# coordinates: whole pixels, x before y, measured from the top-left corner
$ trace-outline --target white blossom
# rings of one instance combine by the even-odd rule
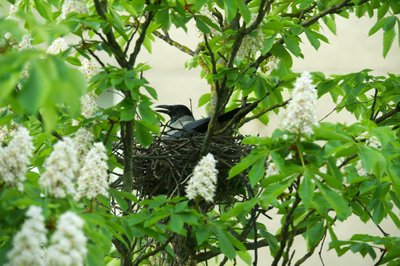
[[[87,239],[82,230],[83,229],[84,221],[79,216],[72,212],[68,211],[60,216],[57,222],[57,227],[55,232],[51,238],[51,244],[47,250],[46,264],[53,266],[77,266],[84,265],[87,252],[86,243]]]
[[[213,156],[213,155],[209,153],[201,159],[195,168],[186,188],[186,194],[189,199],[194,199],[198,196],[200,196],[209,202],[213,202],[214,198],[216,189],[217,177],[218,172],[216,168],[216,161]]]
[[[64,38],[60,37],[60,38],[55,39],[52,44],[48,47],[47,52],[49,54],[58,54],[68,49],[68,45]]]
[[[18,11],[18,7],[15,5],[11,4],[9,7],[8,17],[7,15],[6,19],[11,20],[17,21],[19,20],[16,15],[17,11]]]
[[[71,13],[76,13],[83,14],[88,12],[88,9],[86,5],[85,0],[64,0],[62,7],[60,19],[66,19],[67,15]]]
[[[303,72],[300,78],[297,79],[295,83],[295,88],[293,89],[291,101],[289,103],[286,110],[283,115],[281,124],[282,128],[298,134],[300,133],[304,134],[309,135],[313,134],[313,127],[318,125],[316,106],[317,104],[317,92],[314,85],[312,83],[311,75],[307,72]]]
[[[81,104],[81,113],[85,118],[89,118],[93,116],[93,115],[97,110],[98,108],[96,103],[97,97],[97,96],[95,93],[91,92],[82,96],[80,100]]]
[[[67,137],[62,140],[57,142],[54,146],[54,150],[45,161],[45,165],[46,169],[42,175],[39,180],[40,185],[47,190],[49,194],[57,198],[65,198],[68,194],[72,195],[75,193],[75,189],[74,185],[75,175],[77,171],[79,166],[77,156],[77,151],[74,144],[73,140]]]
[[[80,166],[84,166],[84,159],[86,155],[90,149],[94,141],[94,137],[93,133],[89,130],[83,127],[80,127],[75,133],[73,139],[74,144],[77,151],[77,156]]]
[[[279,170],[275,163],[271,160],[269,160],[268,164],[267,162],[266,177],[268,177],[274,175],[275,175],[279,174]]]
[[[92,61],[87,59],[88,58],[83,58],[81,61],[82,65],[80,68],[80,70],[85,76],[87,80],[89,80],[98,73],[100,72],[101,68],[96,64]]]
[[[30,35],[29,34],[25,34],[27,35],[24,35],[21,41],[18,45],[19,49],[22,50],[32,48],[32,44],[31,43],[32,39]]]
[[[45,222],[44,218],[42,214],[42,209],[37,206],[30,206],[26,214],[27,218],[23,224],[19,232],[14,236],[13,241],[13,247],[7,254],[8,262],[7,266],[39,266],[44,265],[42,255],[42,247],[48,242],[46,237],[47,231],[45,227]]]
[[[367,172],[362,165],[362,163],[360,159],[359,161],[357,161],[356,165],[356,169],[359,176],[367,176]]]
[[[76,198],[78,200],[84,197],[91,199],[95,198],[99,194],[106,196],[108,195],[107,188],[108,190],[107,158],[106,149],[102,143],[100,142],[94,144],[93,148],[88,152],[85,158],[83,167],[81,168],[80,175],[78,179],[78,186]]]
[[[21,191],[23,190],[23,184],[26,179],[25,175],[26,175],[34,147],[32,142],[32,138],[29,134],[29,131],[23,127],[19,127],[13,135],[12,139],[6,147],[0,147],[0,175],[7,184],[14,185]]]
[[[276,56],[271,56],[268,60],[264,68],[266,73],[266,74],[270,74],[273,70],[278,68],[279,60],[280,62],[279,58],[275,57]]]
[[[244,58],[253,58],[256,54],[259,50],[260,51],[264,43],[265,36],[261,30],[254,30],[252,33],[248,34],[243,38],[242,43],[237,55],[239,59]]]

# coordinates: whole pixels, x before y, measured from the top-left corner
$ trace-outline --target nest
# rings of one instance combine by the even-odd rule
[[[136,147],[134,154],[134,189],[138,191],[142,196],[149,197],[163,194],[170,196],[185,196],[185,188],[194,168],[200,160],[200,150],[204,140],[204,135],[196,135],[189,138],[170,139],[156,138],[152,145],[147,148]],[[241,143],[242,137],[238,136],[234,137],[230,136],[217,136],[212,139],[209,147],[209,151],[217,161],[218,178],[215,202],[220,203],[226,201],[235,196],[245,193],[243,182],[240,178],[227,179],[230,168],[239,162],[241,158],[247,155],[250,151],[250,147]]]

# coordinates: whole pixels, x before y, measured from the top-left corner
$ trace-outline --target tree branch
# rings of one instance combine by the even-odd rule
[[[375,123],[379,124],[380,123],[388,119],[397,113],[400,112],[400,102],[398,102],[395,108],[387,113],[375,119]]]
[[[103,31],[106,36],[107,40],[107,42],[105,42],[110,48],[112,50],[115,57],[117,61],[121,67],[126,67],[127,63],[123,53],[122,49],[117,42],[112,30],[112,27],[108,28],[110,29],[104,30],[103,28]],[[107,6],[107,1],[101,0],[94,0],[95,9],[98,14],[103,20],[107,22],[106,12]]]
[[[153,256],[162,250],[166,248],[166,247],[171,241],[173,237],[170,237],[166,242],[161,245],[160,245],[151,251],[140,256],[136,258],[136,259],[133,263],[133,265],[138,266],[144,260],[152,256]]]
[[[302,26],[305,27],[309,26],[315,23],[321,18],[329,14],[341,12],[342,10],[342,8],[351,6],[355,5],[351,0],[345,0],[340,3],[332,6],[332,7],[326,9],[321,12],[313,17],[301,23]],[[361,5],[371,0],[362,0],[357,5]]]
[[[190,49],[190,48],[179,43],[170,38],[168,35],[164,35],[162,34],[158,31],[153,31],[152,34],[164,41],[170,45],[187,54],[191,56],[192,56],[196,55],[196,52]]]
[[[155,15],[155,12],[150,11],[147,15],[145,22],[143,23],[141,28],[141,32],[138,39],[136,41],[134,49],[130,56],[128,63],[128,68],[130,69],[134,66],[138,55],[141,49],[143,43],[146,36],[148,27],[149,27],[151,22]]]

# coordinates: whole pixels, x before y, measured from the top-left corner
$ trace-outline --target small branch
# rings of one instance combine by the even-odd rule
[[[132,33],[126,44],[124,51],[124,57],[126,57],[132,41],[137,32],[138,32],[139,26],[136,26],[135,30]]]
[[[190,48],[179,43],[170,38],[168,35],[164,35],[157,31],[153,31],[152,34],[164,41],[170,45],[187,54],[191,56],[195,56],[196,54],[196,52],[190,49]]]
[[[141,32],[138,39],[136,41],[134,49],[130,56],[128,63],[128,68],[132,68],[135,64],[137,57],[142,47],[142,45],[146,36],[148,27],[149,27],[151,22],[153,19],[155,15],[155,12],[149,12],[147,15],[145,22],[143,23],[141,28]]]
[[[382,261],[387,252],[387,251],[385,248],[382,252],[382,253],[378,260],[374,265],[375,266],[381,265],[380,264]]]
[[[391,234],[386,233],[380,225],[374,222],[373,218],[370,212],[362,202],[357,199],[356,201],[359,205],[360,204],[363,209],[368,215],[373,222],[381,233],[385,236],[389,236]]]
[[[258,118],[266,113],[267,113],[274,110],[274,109],[282,107],[288,104],[290,100],[290,99],[281,103],[271,106],[267,108],[266,108],[255,115],[251,117],[245,119],[243,123],[240,124],[242,125],[250,121]]]
[[[371,111],[370,120],[374,120],[375,114],[375,109],[378,96],[378,91],[375,87],[373,101],[371,108]]]
[[[121,67],[126,67],[126,63],[127,63],[123,53],[122,49],[117,42],[115,37],[113,33],[111,25],[110,24],[110,28],[106,31],[105,32],[103,28],[103,31],[106,36],[107,40],[104,44],[107,44],[113,52],[114,55],[117,61]],[[94,0],[94,4],[96,11],[101,18],[106,22],[107,22],[106,11],[107,6],[107,1],[101,0]],[[101,40],[105,41],[104,39]]]
[[[324,10],[315,16],[301,23],[302,26],[305,27],[309,26],[315,23],[321,18],[329,14],[338,13],[342,11],[342,8],[355,5],[351,0],[344,0],[342,2]],[[371,0],[362,0],[362,1],[356,5],[361,5]]]
[[[289,228],[292,223],[293,215],[295,210],[301,201],[301,200],[298,194],[296,194],[295,200],[291,208],[287,214],[286,216],[285,223],[282,229],[280,245],[278,250],[272,263],[271,266],[277,266],[280,259],[281,258],[284,251],[286,244],[287,239],[288,241],[289,232]]]
[[[320,259],[322,266],[325,266],[322,256],[322,251],[326,238],[327,234],[325,233],[323,237],[321,245],[319,250],[318,255]]]
[[[381,116],[375,119],[375,123],[379,124],[380,123],[388,119],[397,113],[400,112],[400,102],[398,102],[396,106],[393,110],[388,112],[389,113],[384,114]]]
[[[161,245],[160,245],[153,250],[138,257],[136,259],[133,263],[134,266],[138,265],[144,260],[152,256],[153,256],[162,250],[166,248],[166,247],[171,241],[173,237],[170,237],[166,242]]]

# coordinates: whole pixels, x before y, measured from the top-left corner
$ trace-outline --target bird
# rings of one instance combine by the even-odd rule
[[[192,113],[188,107],[184,105],[179,104],[177,105],[160,105],[156,106],[156,111],[160,113],[166,113],[170,118],[166,125],[166,129],[167,128],[164,132],[164,136],[168,138],[176,138],[184,135],[183,127],[188,124],[195,121],[195,119]]]
[[[208,129],[208,125],[212,117],[208,117],[196,120],[188,107],[184,105],[179,104],[177,105],[158,105],[156,111],[162,113],[164,113],[170,116],[170,120],[167,124],[169,130],[165,132],[165,137],[175,139],[177,138],[186,137],[195,134],[202,134],[206,133]],[[223,129],[229,122],[235,122],[231,124],[233,124],[237,122],[253,109],[250,104],[247,104],[242,107],[236,108],[220,115],[217,120],[218,124],[217,130]],[[240,117],[236,117],[239,113]]]

